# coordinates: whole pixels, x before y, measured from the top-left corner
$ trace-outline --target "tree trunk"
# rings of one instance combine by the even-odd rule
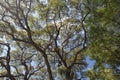
[[[66,80],[73,80],[74,73],[69,69],[66,71]]]
[[[45,53],[46,52],[39,48],[39,47],[35,42],[31,40],[32,41],[32,45],[43,55],[45,63],[46,64],[49,77],[49,80],[54,80],[52,74],[51,67],[48,60],[47,54]]]
[[[44,53],[43,56],[45,61],[45,65],[46,64],[49,77],[49,80],[54,80],[52,74],[51,67],[49,63],[47,55]]]

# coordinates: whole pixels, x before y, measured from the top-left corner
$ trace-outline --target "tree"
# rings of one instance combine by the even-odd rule
[[[39,79],[46,79],[53,80],[57,77],[58,77],[56,73],[60,73],[61,79],[67,80],[78,79],[77,74],[80,73],[79,77],[81,74],[81,79],[85,77],[83,70],[87,65],[85,61],[85,53],[87,38],[85,25],[84,27],[85,20],[89,13],[87,10],[86,14],[83,10],[82,6],[85,6],[82,1],[76,0],[66,1],[68,0],[47,0],[44,1],[40,0],[8,0],[1,0],[0,5],[1,6],[0,11],[1,20],[0,20],[1,46],[1,53],[4,55],[0,58],[1,62],[0,61],[1,66],[0,67],[5,71],[4,75],[3,72],[0,75],[2,78],[6,77],[12,80],[20,79],[24,80]]]
[[[65,80],[80,80],[89,78],[94,80],[98,80],[98,79],[102,80],[107,79],[119,80],[120,70],[120,52],[119,47],[120,41],[119,34],[120,30],[119,15],[120,9],[119,0],[1,0],[0,5],[0,53],[1,51],[0,58],[0,79],[7,78],[13,80],[52,80],[56,79]],[[92,59],[96,61],[96,62],[92,70],[86,70],[87,64],[86,60],[86,56],[88,56]]]
[[[96,63],[93,69],[94,70],[90,72],[90,75],[94,73],[94,75],[98,75],[98,77],[94,77],[94,78],[103,79],[109,79],[118,80],[120,79],[119,75],[120,77],[120,49],[119,51],[120,45],[119,45],[120,40],[119,35],[120,37],[119,31],[120,33],[120,26],[119,19],[120,21],[119,15],[120,7],[119,5],[120,1],[116,0],[107,0],[109,1],[103,0],[102,1],[96,0],[92,0],[91,3],[92,4],[91,11],[91,15],[88,20],[88,24],[86,25],[90,25],[89,28],[88,35],[89,39],[89,43],[88,44],[90,45],[88,51],[87,51],[89,55],[90,55],[92,59],[96,60]],[[91,79],[93,77],[92,75]],[[106,71],[107,69],[107,73]],[[109,76],[110,75],[112,76]]]

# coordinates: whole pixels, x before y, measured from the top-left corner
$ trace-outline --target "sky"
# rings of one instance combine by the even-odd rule
[[[90,57],[86,57],[86,61],[88,64],[87,70],[90,69],[92,69],[95,63],[95,60],[90,59]]]

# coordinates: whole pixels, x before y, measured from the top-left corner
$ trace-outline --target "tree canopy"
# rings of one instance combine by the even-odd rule
[[[120,23],[120,0],[0,0],[0,79],[21,80],[90,80],[119,80],[120,78]],[[93,68],[89,70],[87,66],[91,64],[86,61],[86,57],[90,57],[90,59],[95,61]]]

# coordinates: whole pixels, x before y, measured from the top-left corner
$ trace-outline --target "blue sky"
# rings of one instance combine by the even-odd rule
[[[90,57],[86,57],[86,61],[88,64],[87,70],[90,69],[92,69],[95,63],[95,60],[91,60]]]

